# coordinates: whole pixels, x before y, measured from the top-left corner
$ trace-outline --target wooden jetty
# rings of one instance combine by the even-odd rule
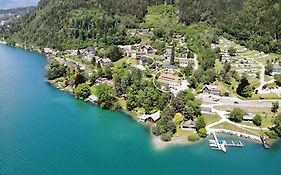
[[[238,143],[236,143],[233,141],[232,140],[229,144],[226,140],[219,140],[217,137],[215,132],[213,132],[213,134],[214,140],[209,140],[209,144],[211,148],[216,150],[220,150],[224,152],[225,152],[228,150],[225,148],[230,147],[242,147],[244,146],[240,140]]]
[[[270,147],[266,140],[264,136],[260,136],[264,149],[269,149]]]

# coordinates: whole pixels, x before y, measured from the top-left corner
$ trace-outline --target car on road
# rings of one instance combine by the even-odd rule
[[[234,101],[234,104],[239,104],[239,102],[238,101]]]

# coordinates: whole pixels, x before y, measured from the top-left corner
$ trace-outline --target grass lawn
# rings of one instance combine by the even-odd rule
[[[177,132],[173,135],[176,136],[183,136],[187,138],[189,136],[197,132],[194,130],[183,130],[178,127],[177,128]]]
[[[223,122],[223,123],[216,125],[213,127],[211,128],[216,129],[224,129],[238,132],[246,134],[249,134],[259,136],[259,135],[261,131],[257,130],[251,130],[240,128],[233,124],[227,122]]]
[[[263,114],[261,115],[262,117],[262,123],[261,128],[266,128],[273,125],[272,119],[273,119],[271,115],[267,115]],[[243,121],[241,124],[249,126],[253,126],[258,127],[251,121]]]
[[[277,87],[277,86],[275,82],[273,83],[266,84],[268,88],[273,87]]]
[[[92,94],[96,94],[96,85],[93,85],[91,88],[91,92]]]
[[[272,80],[274,78],[271,76],[265,75],[264,80],[267,82]]]
[[[267,94],[253,94],[252,97],[248,98],[239,97],[239,98],[245,100],[243,99],[252,100],[258,100],[262,98],[263,99],[281,99],[281,97],[274,93],[269,93]]]
[[[221,63],[218,59],[216,59],[215,66],[215,70],[217,74],[219,74],[223,67],[222,61]]]
[[[126,63],[129,58],[130,57],[125,57],[121,59],[115,62],[114,61],[114,66],[117,67],[121,67],[123,63]]]
[[[252,86],[256,88],[260,86],[260,84],[259,79],[255,78],[249,78],[249,82],[251,85]]]
[[[203,113],[202,115],[206,123],[206,125],[208,125],[216,122],[220,120],[221,118],[216,114],[209,114]]]
[[[249,107],[241,107],[241,109],[246,110],[251,113],[258,114],[266,113],[270,113],[271,111],[271,109],[269,108],[265,108]],[[232,109],[238,107],[235,105],[221,105],[219,106],[215,106],[214,108],[218,110],[225,110],[223,111],[229,110],[231,111]]]

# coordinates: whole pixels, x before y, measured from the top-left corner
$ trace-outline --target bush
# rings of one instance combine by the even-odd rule
[[[189,135],[187,139],[188,139],[188,141],[192,142],[196,142],[200,139],[198,135],[196,134],[193,134]]]
[[[160,134],[160,130],[158,126],[153,126],[152,128],[152,132],[155,136],[159,136]]]
[[[266,131],[265,133],[269,138],[273,139],[277,139],[278,137],[278,135],[273,131]]]
[[[169,133],[165,133],[160,136],[162,141],[168,142],[169,140],[170,142],[173,135],[171,132],[167,132]]]
[[[74,91],[75,97],[78,99],[83,100],[89,97],[91,94],[90,86],[88,84],[84,83],[83,84],[79,84]]]
[[[262,117],[258,114],[254,117],[253,122],[254,124],[258,126],[261,126],[262,122]]]
[[[201,128],[200,130],[199,128],[198,135],[203,138],[207,137],[207,130],[205,128]]]
[[[229,119],[232,121],[237,122],[241,122],[243,118],[243,114],[244,116],[242,109],[240,108],[234,108],[231,112],[229,116]]]

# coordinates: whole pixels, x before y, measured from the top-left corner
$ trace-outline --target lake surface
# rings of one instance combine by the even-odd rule
[[[267,151],[263,150],[261,145],[244,142],[245,148],[230,148],[226,154],[212,150],[205,143],[189,146],[176,146],[160,151],[153,148],[150,135],[146,128],[139,125],[127,116],[119,112],[108,111],[87,103],[76,100],[71,96],[52,87],[45,82],[44,73],[44,67],[47,62],[45,56],[0,44],[0,175],[130,175],[173,175],[177,174],[216,175],[220,174],[233,175],[246,175],[250,174],[261,175],[281,175],[281,143]]]

